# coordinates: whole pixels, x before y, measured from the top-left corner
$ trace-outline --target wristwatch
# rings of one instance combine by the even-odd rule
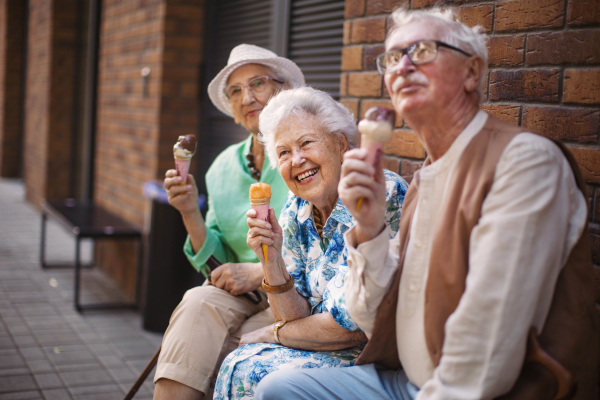
[[[278,330],[284,326],[287,322],[288,321],[280,321],[274,324],[274,338],[277,344],[281,344],[281,343],[278,336]]]

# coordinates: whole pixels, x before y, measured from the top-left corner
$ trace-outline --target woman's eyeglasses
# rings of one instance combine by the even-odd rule
[[[271,80],[282,85],[285,82],[266,76],[261,76],[253,79],[248,83],[244,85],[230,85],[225,88],[225,94],[230,100],[235,101],[242,97],[243,88],[247,88],[254,93],[259,93],[263,92],[267,87],[268,81]]]
[[[437,56],[439,47],[445,47],[459,52],[471,58],[471,54],[461,49],[443,42],[435,40],[427,40],[414,43],[404,48],[391,50],[379,55],[376,60],[378,72],[383,75],[396,67],[400,62],[404,54],[406,54],[414,65],[420,65],[434,61]]]

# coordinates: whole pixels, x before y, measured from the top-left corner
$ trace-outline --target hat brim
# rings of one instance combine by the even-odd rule
[[[227,81],[231,73],[236,69],[243,65],[250,64],[257,64],[264,65],[272,69],[275,75],[282,79],[292,87],[304,86],[305,82],[304,77],[299,67],[292,61],[286,58],[279,57],[267,58],[243,60],[227,66],[220,71],[217,75],[210,83],[208,87],[208,91],[209,97],[216,108],[225,114],[233,118],[234,116],[228,99],[224,92]]]

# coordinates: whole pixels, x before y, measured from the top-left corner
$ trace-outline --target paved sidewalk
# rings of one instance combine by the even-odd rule
[[[0,179],[0,400],[44,399],[49,400],[87,400],[122,399],[161,343],[162,335],[144,331],[141,327],[141,315],[132,311],[95,311],[79,315],[73,308],[73,269],[42,270],[39,263],[40,214],[33,206],[25,201],[23,184],[17,180]],[[82,271],[82,302],[120,300],[121,292],[103,273],[95,269]],[[46,260],[51,261],[66,261],[74,259],[74,238],[50,218],[47,231]],[[153,391],[152,372],[136,396],[136,400],[151,399]],[[91,242],[83,246],[83,261],[91,259]]]

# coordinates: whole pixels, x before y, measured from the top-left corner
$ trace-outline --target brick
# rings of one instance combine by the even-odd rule
[[[456,14],[461,22],[470,27],[473,27],[478,25],[488,32],[492,30],[494,10],[494,4],[478,4],[476,5],[467,5],[459,7]]]
[[[372,18],[356,20],[352,21],[352,26],[351,39],[352,43],[372,43],[383,42],[385,38],[386,17],[379,17],[377,18]]]
[[[364,97],[377,97],[381,96],[382,84],[383,79],[381,75],[377,73],[348,73],[348,90],[347,94],[351,96]]]
[[[595,286],[596,299],[596,303],[600,303],[600,267],[596,266],[593,267],[594,272]],[[598,237],[594,237],[596,238],[592,238],[591,242],[592,246],[594,249],[594,253],[596,253],[598,248],[600,248],[600,240],[597,240]]]
[[[346,96],[348,93],[348,73],[341,73],[340,76],[340,96]]]
[[[351,43],[351,38],[352,22],[350,21],[344,21],[343,28],[343,45],[347,45]]]
[[[384,156],[384,168],[389,170],[397,174],[399,174],[401,161],[399,158],[392,156]]]
[[[599,189],[595,189],[594,200],[592,203],[593,207],[593,211],[592,218],[593,216],[593,221],[598,222],[600,222],[600,187]],[[590,189],[589,186],[588,189]]]
[[[360,108],[360,119],[363,119],[365,114],[370,108],[375,107],[382,107],[393,110],[395,111],[391,100],[362,100]],[[394,113],[396,114],[395,125],[397,127],[401,127],[403,124],[402,117],[398,113]]]
[[[357,121],[359,113],[359,100],[357,99],[342,99],[341,98],[340,103],[350,110],[354,116],[354,120]]]
[[[590,183],[600,183],[600,150],[592,148],[569,146],[569,149],[577,161],[584,179]]]
[[[595,24],[600,23],[600,2],[597,0],[569,0],[567,14],[567,20],[569,25],[578,25]]]
[[[417,136],[414,132],[406,130],[395,130],[393,136],[384,146],[384,153],[403,157],[418,158],[425,158],[425,149],[421,144]]]
[[[539,101],[542,102],[558,102],[558,90],[560,69],[539,69],[537,70],[496,70],[490,72],[489,95],[489,100]]]
[[[516,65],[523,65],[524,61],[525,39],[525,35],[520,35],[498,36],[491,36],[488,45],[488,59],[489,65],[495,66]]]
[[[600,104],[600,69],[581,70],[567,69],[564,74],[563,91],[563,102],[568,103]]]
[[[443,2],[444,3],[451,3],[461,1],[459,0],[412,0],[411,3],[411,8],[413,9],[430,6],[434,5],[438,5]]]
[[[357,70],[362,70],[362,62],[363,46],[353,46],[351,47],[346,47],[342,48],[342,54],[341,69],[342,71]]]
[[[377,71],[376,61],[376,57],[385,51],[385,46],[381,45],[375,45],[371,46],[364,46],[363,51],[363,70],[368,71]]]
[[[400,7],[409,5],[409,0],[367,0],[366,13],[368,15],[384,13],[389,13]]]
[[[510,30],[520,30],[538,28],[559,27],[563,25],[564,20],[565,0],[539,0],[535,1],[527,0],[509,0],[496,3],[495,18],[494,28],[496,32]]]
[[[419,170],[422,166],[424,162],[422,161],[402,160],[401,164],[400,175],[409,183],[411,182],[415,172]]]
[[[480,107],[482,110],[504,121],[515,125],[519,125],[519,121],[520,113],[521,106],[515,105],[488,104],[487,104],[482,104]]]
[[[345,19],[354,18],[359,17],[364,15],[365,11],[365,0],[345,0]]]
[[[540,133],[552,139],[577,141],[584,143],[596,143],[600,117],[600,110],[596,109],[584,109],[560,107],[550,107],[524,106],[523,111],[522,126],[535,132]]]
[[[532,33],[528,35],[527,42],[526,62],[530,65],[543,64],[584,63],[600,63],[600,52],[596,49],[600,49],[600,30],[568,30],[556,32]]]
[[[600,225],[593,223],[589,225],[589,231],[590,235],[591,243],[590,243],[592,251],[592,262],[598,266],[600,263]],[[595,271],[596,284],[598,285],[600,283],[598,280],[600,277],[598,274],[599,267],[596,267],[594,273]],[[597,290],[598,289],[600,286],[597,286]],[[598,290],[596,292],[598,296]]]

